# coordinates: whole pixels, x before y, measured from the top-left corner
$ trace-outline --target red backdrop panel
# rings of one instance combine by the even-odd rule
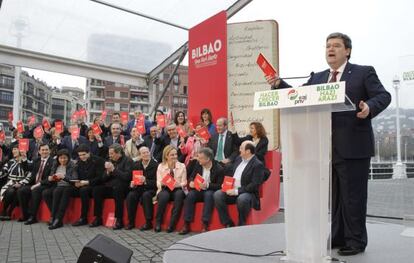
[[[189,58],[188,81],[189,88],[188,93],[188,115],[190,120],[195,124],[199,122],[201,109],[208,108],[212,111],[213,121],[220,117],[227,117],[227,22],[226,11],[223,11],[192,28],[189,30]]]

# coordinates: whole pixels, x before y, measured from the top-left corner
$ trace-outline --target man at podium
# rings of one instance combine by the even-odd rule
[[[346,94],[356,106],[356,111],[332,113],[332,247],[339,248],[338,254],[345,256],[358,254],[365,251],[367,244],[366,215],[367,205],[367,193],[370,159],[374,154],[374,139],[371,120],[387,107],[391,101],[391,94],[385,90],[372,66],[363,66],[349,63],[352,49],[351,39],[347,35],[340,33],[331,33],[326,40],[326,59],[330,69],[313,74],[305,85],[310,85],[341,81],[346,81]],[[267,81],[274,89],[291,87],[290,85],[281,79],[276,72],[276,76],[268,76]]]

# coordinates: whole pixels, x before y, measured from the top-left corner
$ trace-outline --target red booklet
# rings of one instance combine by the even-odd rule
[[[42,138],[44,134],[44,132],[42,128],[42,126],[39,126],[35,128],[33,132],[33,136],[36,138]]]
[[[121,112],[120,115],[121,119],[121,123],[124,125],[126,125],[128,123],[129,117],[129,113],[127,112]]]
[[[133,184],[137,186],[142,185],[142,183],[140,179],[141,176],[143,176],[143,171],[141,170],[133,170],[132,174],[132,178]]]
[[[105,122],[107,114],[107,111],[105,110],[103,110],[100,119],[101,117],[101,120]]]
[[[102,134],[102,130],[98,124],[93,124],[92,126],[91,124],[91,128],[94,134],[94,135],[98,135]]]
[[[105,224],[106,227],[113,227],[115,225],[116,217],[115,219],[115,215],[112,211],[111,213],[108,213],[107,218]]]
[[[61,121],[56,121],[55,124],[55,131],[60,134],[61,133],[63,132],[63,122]]]
[[[78,117],[86,117],[87,115],[86,109],[85,108],[81,108],[79,111],[78,115],[80,116]]]
[[[19,139],[18,141],[18,145],[19,151],[21,151],[28,152],[29,148],[29,139]]]
[[[17,129],[19,133],[23,133],[24,131],[24,126],[22,121],[18,121],[17,124]]]
[[[194,179],[194,186],[197,191],[201,191],[202,190],[200,186],[200,184],[203,184],[205,180],[204,179],[201,175],[197,173],[196,177]]]
[[[28,125],[30,126],[35,124],[36,119],[34,115],[33,115],[29,117],[28,121]]]
[[[202,138],[207,141],[210,139],[210,135],[208,131],[207,127],[203,127],[198,130],[197,131],[197,135],[201,138]]]
[[[0,142],[4,142],[5,140],[5,134],[4,130],[1,130],[0,133]],[[1,162],[1,158],[0,160]]]
[[[50,123],[49,122],[45,117],[42,121],[42,125],[44,128],[45,129],[50,129],[51,127]]]
[[[139,120],[137,124],[136,123],[136,127],[139,133],[141,134],[145,134],[146,132],[144,121]]]
[[[225,176],[224,179],[222,186],[222,192],[227,192],[225,191],[230,190],[234,188],[235,178],[229,176]]]
[[[162,183],[168,187],[172,192],[175,188],[176,181],[175,181],[174,177],[169,174],[168,174],[164,176],[162,180]]]
[[[71,120],[76,121],[77,121],[77,120],[79,117],[79,112],[77,111],[73,113],[71,117]]]
[[[265,76],[274,76],[276,75],[276,71],[274,68],[268,61],[262,53],[260,53],[257,59],[257,63],[262,70],[264,72]]]
[[[138,118],[138,121],[141,122],[145,122],[145,118],[144,114],[141,113]]]
[[[159,115],[158,117],[157,115],[156,121],[159,127],[162,128],[166,127],[166,120],[165,115]]]
[[[71,136],[72,140],[77,140],[79,138],[80,134],[80,129],[75,125],[71,127]]]
[[[8,121],[11,122],[13,121],[13,112],[11,111],[12,112],[8,112]]]
[[[186,134],[185,130],[180,127],[177,127],[177,131],[180,137],[183,138],[187,137],[187,132]]]

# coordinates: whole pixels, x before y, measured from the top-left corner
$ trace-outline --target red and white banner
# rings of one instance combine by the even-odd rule
[[[225,10],[219,13],[190,29],[189,34],[189,68],[188,72],[189,92],[189,119],[195,123],[198,123],[200,119],[200,113],[203,108],[209,108],[212,112],[214,119],[227,116],[227,16]]]

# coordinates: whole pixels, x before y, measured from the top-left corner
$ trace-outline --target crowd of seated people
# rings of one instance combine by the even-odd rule
[[[223,117],[218,118],[216,124],[212,122],[212,115],[210,109],[203,109],[200,114],[200,121],[194,125],[187,119],[184,112],[180,111],[171,119],[161,111],[157,111],[152,121],[148,120],[141,112],[134,112],[133,118],[127,120],[118,113],[113,113],[110,124],[97,116],[89,127],[82,116],[72,119],[70,124],[60,128],[61,121],[55,120],[48,126],[34,123],[19,129],[10,122],[9,127],[12,137],[10,142],[0,141],[0,181],[2,208],[0,212],[0,221],[11,220],[12,211],[18,206],[21,211],[19,221],[27,225],[38,223],[37,217],[41,201],[44,200],[50,212],[49,230],[63,227],[63,220],[71,198],[80,197],[81,205],[80,217],[72,226],[88,225],[92,227],[102,226],[104,202],[105,198],[113,198],[115,203],[115,221],[112,229],[132,229],[136,227],[143,231],[152,229],[156,232],[161,232],[168,202],[172,202],[173,206],[166,231],[174,232],[183,210],[184,226],[179,233],[186,234],[191,231],[190,225],[194,220],[196,202],[203,202],[202,221],[202,231],[208,231],[213,209],[217,209],[222,225],[226,227],[234,226],[235,222],[230,219],[227,209],[227,204],[236,204],[239,215],[237,225],[244,225],[251,209],[260,209],[259,188],[268,174],[264,164],[264,157],[268,147],[268,141],[262,123],[252,122],[249,126],[250,134],[244,137],[239,137],[232,123]],[[142,226],[136,226],[135,221],[138,205],[142,205],[145,221]],[[91,198],[94,202],[93,221],[88,223],[87,216]],[[126,203],[128,224],[124,225],[124,207]],[[224,187],[227,177],[232,178],[229,189]],[[201,130],[208,131],[208,136],[202,135]],[[28,142],[27,148],[22,145],[24,141]],[[155,212],[153,204],[157,204]]]

